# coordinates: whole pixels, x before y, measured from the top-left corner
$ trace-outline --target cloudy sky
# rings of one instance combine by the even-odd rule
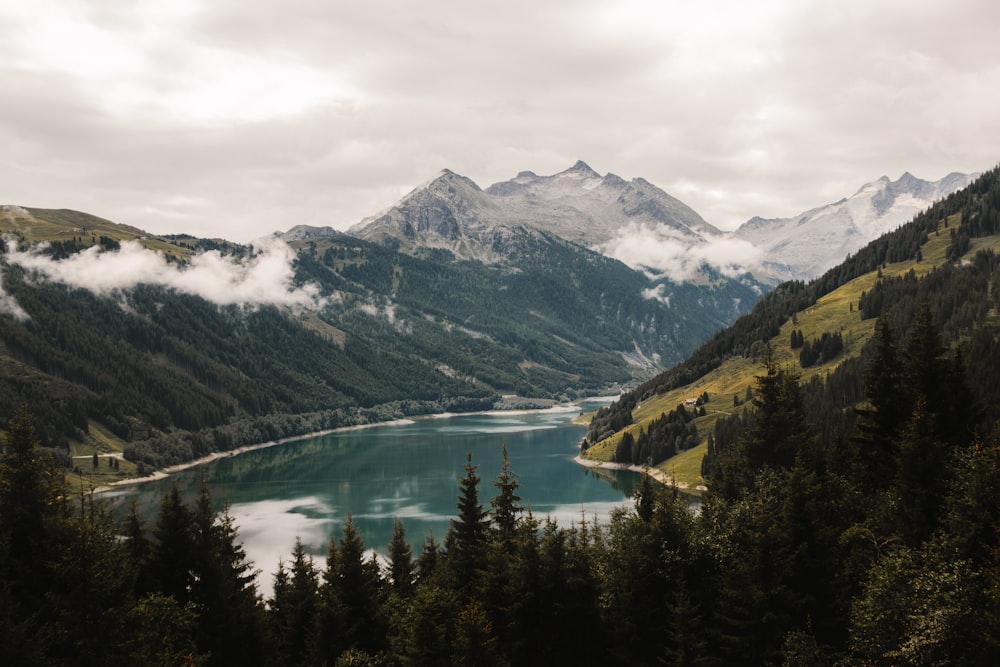
[[[1000,163],[1000,4],[992,0],[684,0],[506,0],[500,4],[451,0],[0,0],[0,204],[77,209],[159,233],[188,233],[246,241],[299,224],[348,226],[395,203],[403,194],[447,167],[486,186],[525,170],[553,174],[582,159],[599,172],[645,178],[689,204],[717,227],[732,228],[753,215],[788,216],[851,194],[866,181],[907,171],[933,181],[952,171],[981,171]]]

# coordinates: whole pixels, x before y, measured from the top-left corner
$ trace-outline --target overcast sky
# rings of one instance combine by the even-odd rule
[[[729,230],[754,215],[783,217],[850,195],[864,182],[905,172],[933,181],[952,171],[981,171],[1000,163],[1000,3],[993,0],[830,0],[712,1],[507,0],[489,3],[465,0],[0,0],[0,204],[77,209],[157,233],[187,233],[246,241],[300,224],[346,227],[390,206],[411,189],[447,167],[486,186],[526,170],[551,175],[582,159],[599,172],[645,178],[692,206],[710,223]]]

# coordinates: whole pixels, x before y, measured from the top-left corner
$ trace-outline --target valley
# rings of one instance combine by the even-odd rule
[[[69,462],[85,484],[98,485],[232,448],[334,428],[438,412],[538,406],[633,387],[680,362],[717,331],[746,313],[772,287],[773,275],[765,270],[755,279],[750,261],[740,265],[715,254],[727,238],[690,208],[643,179],[599,174],[583,162],[549,177],[527,172],[484,189],[449,170],[408,195],[388,213],[362,221],[347,234],[328,228],[295,227],[261,248],[185,235],[157,236],[84,213],[6,206],[0,216],[0,230],[16,245],[5,248],[0,296],[1,360],[4,410],[26,403],[43,419],[42,442]],[[897,220],[896,200],[910,206],[966,182],[955,175],[934,185],[914,178],[877,182],[858,191],[870,198],[883,192],[881,212]],[[785,222],[756,220],[756,234],[780,234]],[[118,467],[90,468],[86,456],[117,456]],[[709,393],[729,398],[746,388],[708,383]],[[661,260],[644,263],[645,252],[661,252]],[[857,331],[848,346],[861,346],[865,332]],[[607,442],[590,455],[607,458]],[[272,270],[267,288],[254,282]],[[630,238],[647,246],[638,252]]]
[[[90,248],[6,249],[2,397],[35,395],[42,419],[18,407],[0,464],[0,520],[5,546],[3,608],[33,612],[0,619],[15,640],[3,649],[22,656],[102,655],[156,663],[148,647],[165,640],[169,659],[250,663],[426,664],[430,653],[470,664],[658,663],[691,656],[716,664],[885,664],[902,655],[913,665],[995,656],[1000,399],[1000,172],[998,167],[808,283],[793,280],[764,291],[753,307],[661,373],[652,354],[662,327],[609,316],[678,303],[642,297],[651,279],[610,258],[547,235],[527,235],[515,257],[496,264],[457,259],[444,249],[406,251],[326,232],[296,241],[295,272],[277,273],[279,303],[213,302],[177,278],[210,268],[244,277],[231,285],[238,295],[262,268],[287,268],[281,246],[203,252],[175,267],[160,263],[155,283],[92,290],[72,267],[114,267],[128,257],[151,257],[127,239],[91,236]],[[652,360],[617,399],[593,412],[586,428],[570,419],[577,410],[456,415],[344,431],[343,427],[449,410],[559,400],[629,364],[618,343],[633,342],[633,361]],[[118,517],[85,485],[207,456],[214,461],[164,480],[110,490]],[[640,473],[578,466],[573,457],[586,430],[582,455],[591,463],[656,469],[702,490],[695,513],[685,495]],[[236,447],[329,428],[335,433],[227,456]],[[590,281],[619,293],[589,301]],[[518,393],[501,393],[506,372]]]

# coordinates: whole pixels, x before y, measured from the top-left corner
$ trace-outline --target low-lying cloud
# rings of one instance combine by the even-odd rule
[[[163,254],[146,248],[137,242],[125,241],[117,251],[102,251],[96,246],[57,261],[37,248],[19,251],[13,243],[8,243],[7,262],[18,265],[29,271],[33,279],[59,283],[88,290],[99,295],[109,295],[136,287],[141,284],[160,286],[180,293],[197,296],[219,305],[239,305],[250,307],[277,305],[301,309],[321,308],[327,300],[320,296],[319,287],[313,283],[298,286],[294,284],[294,252],[284,241],[269,238],[254,243],[255,252],[249,257],[224,256],[219,251],[209,251],[196,255],[185,265],[170,263]],[[26,314],[0,286],[0,311],[23,318]]]
[[[3,284],[3,279],[2,272],[0,272],[0,314],[5,314],[11,316],[20,321],[25,321],[30,318],[28,315],[12,296],[6,293]]]
[[[694,245],[671,235],[668,227],[652,227],[634,223],[619,231],[616,236],[601,246],[602,252],[636,269],[649,269],[659,273],[677,283],[694,279],[703,265],[707,264],[729,277],[737,277],[752,268],[761,259],[761,251],[747,241],[726,237],[712,238]]]

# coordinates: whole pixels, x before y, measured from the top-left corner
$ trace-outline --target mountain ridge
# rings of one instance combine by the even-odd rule
[[[516,243],[503,244],[500,240],[513,241],[516,229],[528,234],[546,232],[593,249],[612,240],[621,229],[630,223],[663,226],[688,243],[699,243],[707,236],[720,236],[721,232],[701,218],[693,209],[642,178],[626,180],[612,173],[601,175],[580,159],[570,168],[549,176],[540,176],[531,171],[521,171],[514,178],[481,188],[472,180],[446,169],[426,184],[411,191],[384,213],[367,218],[349,228],[346,233],[371,241],[382,242],[391,237],[399,241],[404,252],[421,246],[451,250],[460,259],[500,262],[517,250]]]
[[[817,277],[882,234],[897,228],[937,201],[970,184],[978,175],[953,172],[934,182],[917,178],[907,171],[894,181],[885,176],[863,185],[852,195],[831,203],[812,208],[791,217],[770,219],[754,216],[732,233],[733,238],[746,240],[762,251],[763,257],[758,278],[777,280],[807,280]]]

